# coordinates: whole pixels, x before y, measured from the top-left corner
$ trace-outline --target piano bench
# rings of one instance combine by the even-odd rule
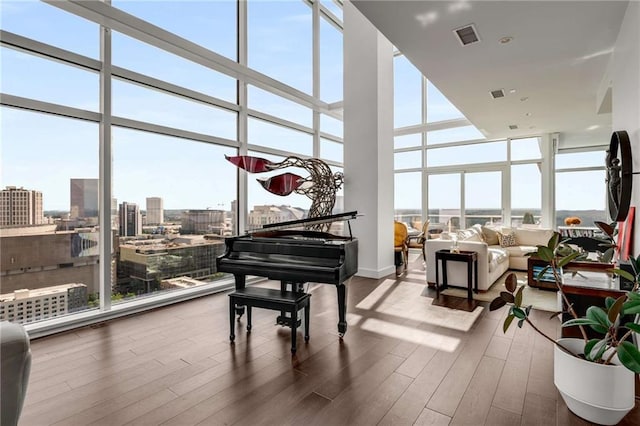
[[[233,343],[235,339],[235,320],[236,306],[246,306],[247,310],[247,332],[251,332],[251,308],[255,307],[285,312],[291,313],[291,352],[296,353],[296,344],[298,317],[298,311],[304,307],[304,335],[305,341],[309,341],[310,294],[306,293],[299,293],[288,291],[282,291],[275,289],[256,287],[246,287],[248,288],[239,289],[229,294],[230,324],[230,341]]]

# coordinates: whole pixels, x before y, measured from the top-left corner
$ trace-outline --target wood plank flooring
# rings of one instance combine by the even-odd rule
[[[436,294],[425,288],[424,272],[418,258],[403,275],[376,280],[354,277],[348,287],[348,330],[343,340],[338,337],[335,287],[328,285],[312,284],[310,340],[306,345],[300,333],[297,355],[290,356],[290,330],[274,325],[276,312],[254,308],[252,333],[245,334],[246,316],[238,321],[235,344],[229,344],[228,297],[223,293],[32,341],[32,371],[20,425],[294,425],[535,425],[588,425],[567,410],[553,384],[552,346],[526,326],[503,335],[501,323],[506,311],[489,312],[487,303],[469,331],[446,327],[447,308],[439,308],[444,316],[434,323],[424,308]],[[536,321],[551,334],[558,334],[558,324],[545,313],[535,313]],[[622,425],[640,425],[640,411],[638,407],[623,420]]]

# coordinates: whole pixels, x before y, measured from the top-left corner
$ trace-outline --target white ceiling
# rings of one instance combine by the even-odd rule
[[[611,131],[610,101],[603,100],[610,84],[607,69],[628,1],[426,1],[352,0],[353,4],[488,138],[499,138],[558,132],[563,145],[608,144]],[[463,47],[452,30],[473,23],[481,41]],[[493,100],[489,91],[503,88],[507,96]],[[498,41],[505,36],[514,37],[510,43],[502,44]],[[518,130],[509,130],[510,124],[518,124]]]

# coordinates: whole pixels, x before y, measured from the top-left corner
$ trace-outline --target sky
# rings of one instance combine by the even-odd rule
[[[137,203],[144,208],[146,197],[163,197],[165,209],[215,208],[229,210],[236,195],[236,170],[223,156],[236,154],[236,149],[122,128],[113,127],[113,195],[117,200]],[[69,179],[74,178],[98,178],[98,126],[95,122],[75,120],[2,107],[0,111],[2,170],[0,176],[2,186],[12,185],[42,191],[46,210],[69,210]],[[249,1],[248,66],[308,94],[312,89],[311,9],[300,1]],[[98,113],[99,106],[99,76],[95,73],[6,48],[0,48],[0,88],[1,92]],[[235,59],[235,1],[126,1],[112,0],[112,5],[197,43],[230,59]],[[201,133],[233,141],[237,132],[235,113],[179,98],[113,79],[113,115]],[[99,60],[99,27],[95,24],[39,1],[1,1],[0,28],[94,59]],[[236,80],[113,31],[113,64],[234,103]],[[402,56],[395,60],[395,127],[401,127],[420,123],[420,73]],[[333,102],[342,100],[342,38],[335,28],[323,21],[321,28],[321,100]],[[253,119],[248,121],[248,142],[290,151],[302,155],[312,155],[311,136]],[[309,127],[313,124],[310,109],[250,86],[249,107]],[[483,188],[499,188],[499,171],[468,175],[466,206],[489,207],[500,205],[499,191],[485,192]],[[434,150],[429,158],[428,166],[485,161],[498,155],[504,149],[497,143],[494,153],[486,146],[478,149]],[[537,170],[520,169],[521,176],[511,196],[514,208],[540,204]],[[454,206],[459,203],[460,175],[430,177],[448,184],[430,186],[429,203],[435,206]],[[421,187],[419,173],[399,174],[396,183],[396,208],[421,208],[415,189]],[[463,115],[429,82],[427,122],[459,118]],[[258,204],[285,204],[307,208],[311,202],[303,196],[277,197],[266,192],[249,176],[249,207]],[[482,138],[482,134],[473,126],[432,133],[430,143]],[[395,168],[420,167],[420,154],[396,154]],[[320,155],[341,162],[340,145],[323,140]],[[342,137],[342,124],[335,119],[322,117],[320,130]],[[396,139],[396,148],[415,146],[414,136]],[[584,203],[571,190],[562,198],[574,206]],[[341,13],[331,1],[322,1],[341,17]],[[581,180],[588,189],[593,179],[588,176]],[[540,153],[528,152],[529,158]]]

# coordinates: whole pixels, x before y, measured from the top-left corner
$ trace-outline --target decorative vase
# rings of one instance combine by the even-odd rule
[[[634,373],[618,363],[617,355],[614,359],[614,365],[605,365],[592,362],[570,355],[554,344],[554,382],[569,410],[578,416],[588,421],[603,425],[615,425],[635,406],[635,400]],[[583,352],[584,344],[583,339],[567,338],[562,338],[557,341],[576,355]]]

